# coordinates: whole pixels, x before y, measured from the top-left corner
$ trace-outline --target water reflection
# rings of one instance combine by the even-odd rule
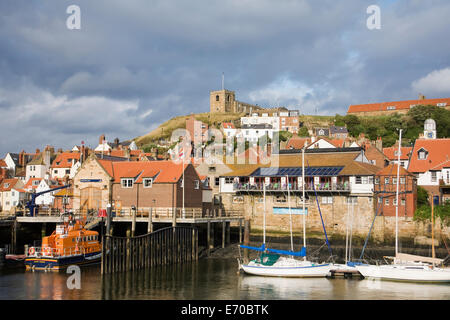
[[[25,299],[68,300],[94,300],[98,299],[117,300],[125,299],[174,300],[262,300],[266,299],[301,300],[348,299],[352,300],[365,299],[369,300],[392,299],[398,300],[405,299],[450,300],[450,284],[423,284],[351,279],[330,279],[322,278],[312,279],[258,277],[238,273],[236,259],[211,259],[179,265],[158,267],[147,270],[112,274],[101,276],[99,267],[86,267],[81,269],[81,289],[67,289],[67,280],[70,275],[63,272],[31,272],[22,270],[0,271],[0,299],[21,300]]]

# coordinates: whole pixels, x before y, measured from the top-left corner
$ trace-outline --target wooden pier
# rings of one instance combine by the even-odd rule
[[[358,278],[362,278],[362,276],[360,272],[355,268],[348,267],[345,265],[336,265],[336,268],[332,269],[327,277],[332,278],[339,277],[350,278],[354,278],[352,277]]]
[[[127,271],[132,271],[162,265],[181,263],[198,260],[198,232],[197,228],[176,226],[172,227],[164,228],[148,234],[135,237],[120,237],[105,235],[103,239],[101,270],[102,274]]]

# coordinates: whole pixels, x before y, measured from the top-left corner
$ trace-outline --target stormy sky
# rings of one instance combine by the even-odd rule
[[[326,115],[345,114],[349,105],[374,102],[415,99],[421,92],[429,98],[450,97],[450,2],[446,0],[383,0],[310,1],[304,0],[238,0],[180,1],[156,0],[36,1],[2,0],[0,6],[0,158],[8,152],[33,151],[46,145],[67,149],[84,141],[88,146],[95,147],[102,132],[110,142],[116,137],[125,140],[148,133],[161,123],[175,116],[209,111],[209,91],[221,89],[223,71],[226,89],[235,91],[238,100],[267,107],[284,106],[298,110],[302,113]],[[80,6],[81,29],[68,29],[66,23],[70,15],[66,11],[70,5]],[[371,4],[380,7],[381,29],[367,29],[367,19],[371,16],[366,11]]]

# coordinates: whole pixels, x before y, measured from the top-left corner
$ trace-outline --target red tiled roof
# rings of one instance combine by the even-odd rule
[[[235,129],[235,127],[233,123],[223,123],[222,125],[224,129]]]
[[[308,146],[311,142],[311,140],[310,138],[294,136],[288,140],[286,147],[286,149],[301,149],[304,147],[305,141]]]
[[[29,179],[26,184],[25,183],[24,189],[36,189],[43,178],[29,178]],[[33,185],[33,181],[39,181],[39,183],[37,185]]]
[[[20,179],[14,178],[12,179],[4,179],[1,184],[0,187],[0,192],[10,191],[16,185],[19,180]]]
[[[81,160],[80,159],[80,153],[74,152],[65,152],[58,154],[51,166],[51,168],[71,168],[72,166],[72,159],[74,159],[77,161]]]
[[[418,172],[422,173],[442,164],[448,160],[450,156],[450,139],[449,138],[445,139],[416,139],[412,152],[408,169],[408,171],[413,172]],[[418,158],[418,152],[422,148],[428,152],[426,159],[420,160]]]
[[[347,113],[369,112],[384,111],[390,111],[410,109],[413,105],[436,105],[439,103],[446,103],[446,106],[450,106],[450,98],[444,98],[440,99],[435,99],[413,100],[398,101],[377,103],[354,105],[350,105]],[[392,107],[390,106],[394,107],[395,105],[395,110],[388,110],[388,107]]]
[[[182,174],[182,164],[176,164],[172,161],[146,161],[142,162],[138,161],[122,161],[116,162],[105,160],[98,160],[101,165],[108,173],[108,174],[114,178],[114,182],[120,182],[120,178],[138,178],[135,182],[139,183],[142,182],[142,178],[156,177],[153,183],[173,183],[178,181]],[[184,166],[186,169],[189,164],[185,162]]]
[[[389,176],[396,176],[397,174],[398,165],[396,164],[390,164],[382,169],[376,173],[376,175]],[[399,175],[404,176],[404,175],[408,175],[413,176],[413,174],[401,166],[400,167]]]
[[[391,147],[383,148],[383,152],[386,157],[390,160],[397,160],[398,158],[397,152],[398,150],[398,146],[395,146]],[[412,147],[401,147],[401,152],[400,159],[403,160],[408,160],[410,155],[411,150],[412,152]]]
[[[7,166],[6,162],[2,159],[0,159],[0,168],[3,167],[7,167]]]
[[[429,170],[441,170],[445,168],[450,168],[450,160],[448,160],[444,161],[445,162],[439,164],[434,167],[433,167]]]

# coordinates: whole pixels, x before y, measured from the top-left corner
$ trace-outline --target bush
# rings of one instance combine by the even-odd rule
[[[441,220],[441,223],[445,225],[450,225],[450,204],[446,203],[446,204],[434,206],[434,210],[433,214],[435,220],[438,216]],[[414,214],[414,220],[423,221],[431,221],[431,206],[425,205],[420,205],[416,210]]]

